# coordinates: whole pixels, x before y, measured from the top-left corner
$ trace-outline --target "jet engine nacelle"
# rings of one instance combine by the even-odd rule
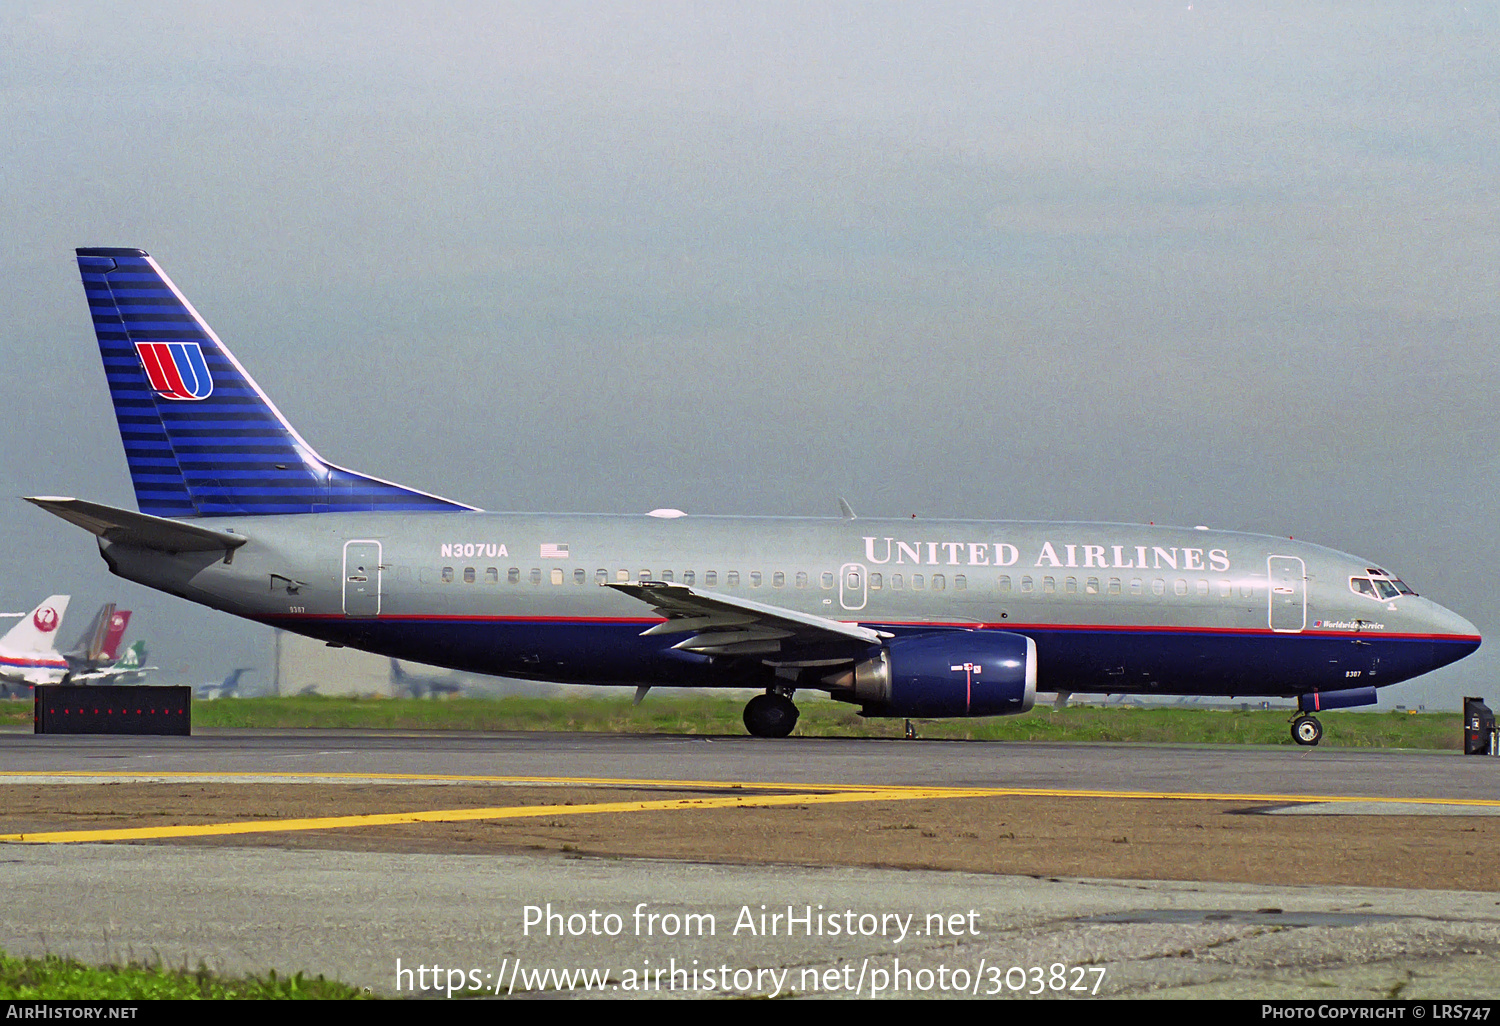
[[[852,675],[852,700],[862,704],[866,715],[912,717],[948,717],[1016,714],[1031,710],[1035,699],[1037,672],[1035,643],[1031,638],[1015,633],[963,630],[893,639],[877,654],[856,666]]]

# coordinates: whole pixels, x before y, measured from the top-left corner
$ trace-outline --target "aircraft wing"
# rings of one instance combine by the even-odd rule
[[[644,631],[643,636],[686,634],[673,648],[708,655],[784,655],[817,661],[850,659],[881,643],[892,635],[849,623],[675,583],[650,581],[642,582],[606,582],[606,586],[645,602],[667,620]]]
[[[106,540],[126,545],[167,552],[229,551],[246,543],[246,537],[227,532],[69,497],[25,497],[27,501]]]

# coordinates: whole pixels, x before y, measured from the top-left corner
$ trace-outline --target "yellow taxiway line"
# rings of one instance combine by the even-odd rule
[[[1107,798],[1120,800],[1243,801],[1291,804],[1375,802],[1427,806],[1500,807],[1500,800],[1481,799],[1387,798],[1360,796],[1102,790],[1094,789],[917,786],[663,780],[654,779],[344,773],[238,773],[79,771],[21,771],[0,774],[8,778],[63,778],[83,784],[94,779],[214,783],[275,781],[320,782],[362,781],[475,783],[514,786],[626,787],[657,790],[690,789],[752,792],[781,791],[777,794],[745,793],[717,797],[435,810],[413,812],[163,826],[0,834],[0,843],[71,843],[160,839],[368,827],[419,823],[456,822],[656,811],[672,811],[987,797]]]
[[[548,805],[421,811],[417,812],[153,827],[88,830],[0,835],[0,841],[15,843],[69,843],[194,837],[442,822],[460,822],[610,813],[779,806],[962,797],[974,795],[952,789],[914,790],[901,791],[855,790],[832,793],[811,793],[614,802],[579,805]]]

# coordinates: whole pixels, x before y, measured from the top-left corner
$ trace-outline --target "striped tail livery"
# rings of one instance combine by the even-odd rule
[[[296,432],[152,258],[140,249],[80,248],[77,257],[140,511],[151,515],[174,518],[321,512],[468,510],[472,507],[341,468],[324,461]]]

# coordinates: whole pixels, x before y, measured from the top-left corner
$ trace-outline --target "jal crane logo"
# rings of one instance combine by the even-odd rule
[[[57,628],[59,620],[58,612],[51,607],[45,607],[37,610],[34,615],[33,622],[37,630],[43,633],[49,633]]]

